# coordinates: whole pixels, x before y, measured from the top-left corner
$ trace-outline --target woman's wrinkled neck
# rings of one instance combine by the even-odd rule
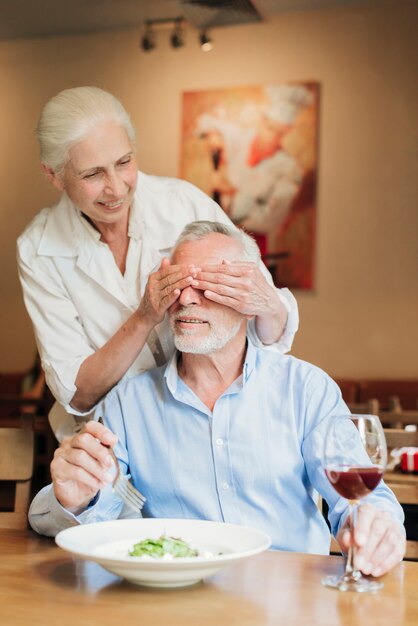
[[[128,238],[128,231],[130,211],[128,211],[119,221],[109,224],[92,219],[83,213],[81,213],[83,218],[97,231],[100,233],[101,241],[110,245],[116,242],[120,243]]]

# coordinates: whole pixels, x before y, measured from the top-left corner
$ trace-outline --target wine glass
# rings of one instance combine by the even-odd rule
[[[359,500],[372,492],[378,485],[383,475],[387,460],[387,451],[385,438],[382,426],[378,416],[372,415],[347,415],[333,416],[330,420],[325,436],[323,458],[325,473],[330,483],[340,496],[347,499],[349,504],[348,523],[348,529],[353,533]],[[333,587],[343,591],[375,591],[383,586],[382,582],[370,577],[364,577],[354,566],[354,553],[355,549],[352,545],[348,552],[345,571],[342,576],[328,576],[321,581],[324,585]]]

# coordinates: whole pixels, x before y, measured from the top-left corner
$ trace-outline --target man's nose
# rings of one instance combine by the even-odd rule
[[[179,297],[179,303],[182,305],[187,306],[185,305],[200,304],[201,302],[201,292],[198,290],[190,286],[183,288]]]

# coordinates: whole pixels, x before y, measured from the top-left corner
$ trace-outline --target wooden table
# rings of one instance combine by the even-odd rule
[[[405,473],[399,470],[394,470],[390,471],[385,471],[383,479],[388,486],[392,483],[408,485],[413,485],[418,486],[418,474],[410,473]]]
[[[96,564],[76,559],[56,546],[52,540],[40,537],[29,531],[0,530],[0,623],[4,626],[192,626],[281,626],[365,626],[412,626],[418,624],[418,563],[404,561],[385,577],[385,587],[375,594],[346,593],[323,587],[319,581],[324,575],[340,571],[344,565],[341,557],[306,555],[282,552],[267,552],[230,567],[193,587],[177,590],[155,590],[132,585],[109,573]]]

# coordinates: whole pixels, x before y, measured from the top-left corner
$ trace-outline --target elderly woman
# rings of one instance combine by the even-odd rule
[[[186,224],[194,220],[205,219],[230,223],[217,204],[191,184],[179,180],[150,176],[138,171],[135,155],[135,133],[127,112],[114,96],[94,86],[63,90],[46,104],[37,127],[42,166],[49,180],[63,194],[56,205],[42,210],[18,239],[18,265],[26,305],[34,326],[37,343],[48,385],[57,401],[50,415],[51,425],[58,438],[71,433],[100,399],[121,379],[165,362],[173,347],[165,313],[186,286],[192,284],[202,290],[206,298],[225,304],[254,318],[250,331],[252,341],[274,346],[283,352],[289,350],[298,322],[297,306],[289,290],[276,290],[266,269],[250,263],[211,265],[201,268],[184,265],[170,265],[168,258],[175,240]]]

